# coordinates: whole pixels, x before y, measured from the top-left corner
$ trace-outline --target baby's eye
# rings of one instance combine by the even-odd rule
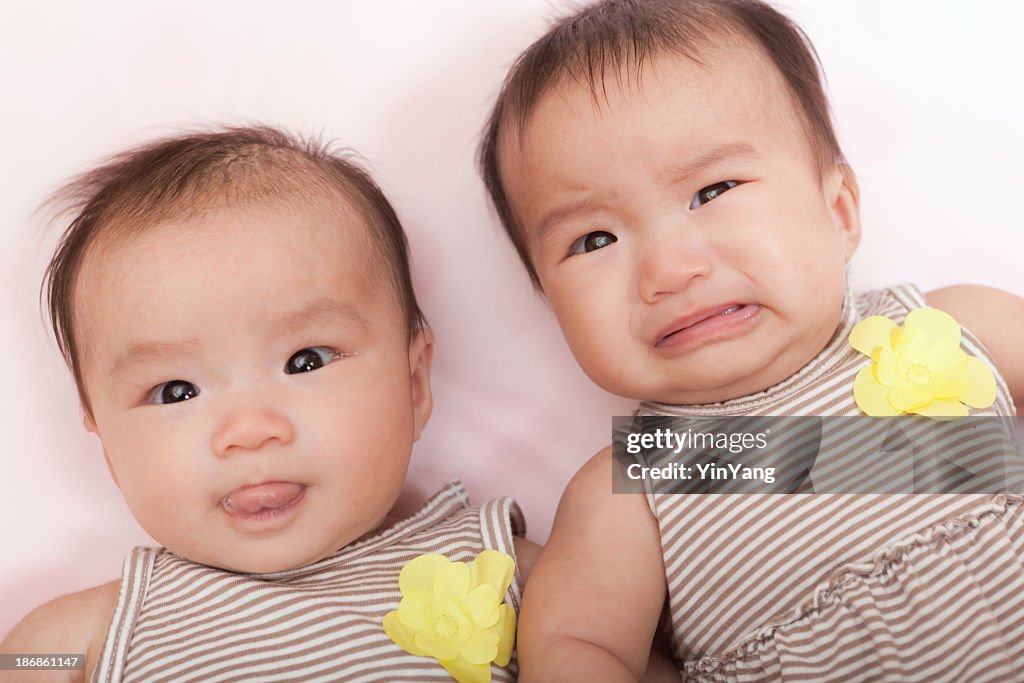
[[[192,383],[182,380],[174,380],[158,385],[152,389],[147,399],[149,402],[157,404],[165,404],[181,402],[194,398],[200,394],[199,388]]]
[[[288,360],[285,367],[286,374],[295,374],[314,371],[345,355],[325,347],[309,347],[301,350],[293,354]]]
[[[586,234],[574,241],[570,247],[570,255],[585,253],[603,248],[617,241],[616,236],[604,231],[595,231]]]
[[[740,184],[738,181],[726,180],[703,188],[698,191],[692,200],[689,209],[696,209],[724,193]]]

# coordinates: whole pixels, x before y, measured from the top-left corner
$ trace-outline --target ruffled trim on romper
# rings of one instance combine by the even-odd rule
[[[1000,493],[976,509],[903,539],[875,555],[872,562],[846,565],[814,591],[811,598],[791,612],[771,621],[736,647],[683,665],[684,680],[721,682],[778,680],[793,681],[1021,681],[1024,655],[1024,525],[1021,511],[1024,495]]]

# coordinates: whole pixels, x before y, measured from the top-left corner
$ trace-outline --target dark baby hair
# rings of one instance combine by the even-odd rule
[[[235,127],[185,134],[152,142],[117,155],[73,180],[55,193],[49,202],[70,218],[43,277],[43,294],[58,346],[73,373],[83,408],[90,413],[80,365],[80,345],[75,333],[74,289],[86,254],[100,236],[130,236],[169,219],[185,219],[213,209],[269,199],[291,200],[313,196],[319,201],[345,199],[366,223],[375,266],[400,303],[409,337],[425,324],[412,287],[406,236],[394,210],[373,179],[358,166],[316,139],[305,139],[269,126]]]
[[[604,90],[606,76],[626,70],[638,79],[645,65],[661,54],[676,54],[700,62],[700,48],[710,45],[713,38],[738,38],[756,46],[769,58],[781,74],[802,121],[820,173],[833,164],[844,162],[834,131],[816,54],[806,34],[792,21],[761,0],[603,0],[556,22],[550,30],[519,56],[508,73],[484,129],[478,153],[479,169],[497,213],[537,289],[541,284],[530,260],[525,237],[517,222],[501,177],[499,151],[510,129],[520,139],[538,102],[552,89],[568,80],[587,84],[596,100]]]

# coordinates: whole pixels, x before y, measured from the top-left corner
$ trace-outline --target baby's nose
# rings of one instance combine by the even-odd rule
[[[212,444],[213,452],[220,457],[226,457],[234,453],[255,451],[271,443],[288,444],[294,439],[295,433],[291,420],[269,406],[236,406],[222,421],[213,437]]]
[[[645,303],[654,303],[664,296],[684,291],[695,279],[709,275],[712,269],[712,258],[709,250],[705,244],[684,234],[685,227],[675,226],[673,231],[654,239],[650,239],[642,248],[639,259],[638,272],[640,295]]]

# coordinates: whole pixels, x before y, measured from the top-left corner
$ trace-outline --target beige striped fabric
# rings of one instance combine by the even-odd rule
[[[452,681],[451,677],[435,660],[406,653],[386,636],[381,625],[386,613],[397,608],[401,597],[398,582],[399,569],[408,561],[424,553],[440,553],[454,561],[469,561],[486,548],[514,555],[513,536],[522,536],[526,529],[518,505],[508,497],[487,502],[479,508],[470,507],[462,484],[453,480],[427,502],[416,514],[370,537],[351,544],[313,565],[271,574],[238,574],[193,563],[162,548],[136,548],[125,562],[118,604],[92,682],[135,681],[157,682],[300,681]],[[514,658],[507,668],[492,667],[492,681],[515,681],[517,664]],[[522,588],[518,570],[505,599],[518,611]]]
[[[648,493],[648,501],[660,527],[669,593],[669,613],[674,650],[686,681],[1024,681],[1024,519],[1020,491],[997,494],[901,494],[679,495]],[[920,291],[908,284],[847,298],[841,326],[827,348],[794,376],[758,394],[717,404],[682,406],[643,402],[636,414],[714,417],[733,415],[859,415],[852,394],[853,378],[868,360],[847,345],[847,335],[860,318],[881,314],[900,324],[910,310],[927,305]],[[997,375],[998,397],[993,408],[972,414],[1014,415],[1014,406],[1003,379]],[[961,347],[993,365],[987,351],[965,330]]]

